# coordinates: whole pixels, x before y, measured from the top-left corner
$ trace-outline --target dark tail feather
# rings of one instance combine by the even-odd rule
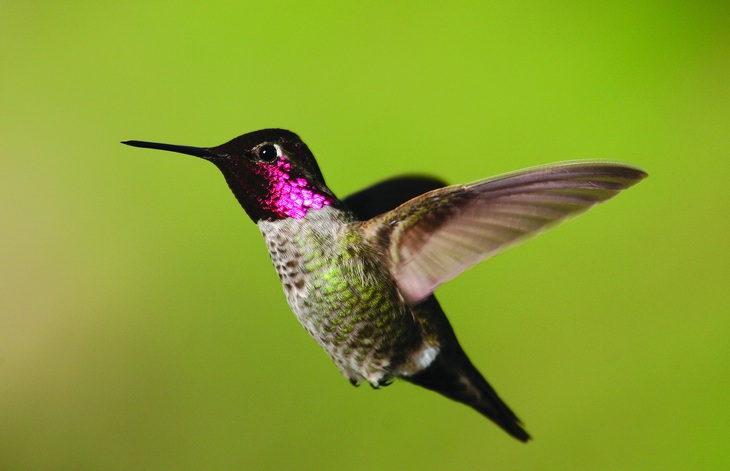
[[[473,408],[491,420],[515,438],[526,443],[530,438],[529,434],[522,428],[520,420],[498,396],[494,390],[472,364],[461,348],[457,346],[439,354],[432,364],[422,371],[412,376],[403,377],[408,381],[441,394],[451,399],[465,404]]]

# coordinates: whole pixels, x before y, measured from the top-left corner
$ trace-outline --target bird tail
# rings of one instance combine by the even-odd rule
[[[403,378],[410,382],[439,393],[451,399],[470,406],[491,420],[504,430],[515,438],[526,443],[530,438],[529,434],[524,430],[519,419],[499,397],[495,391],[473,365],[461,348],[456,344],[449,349],[441,352],[427,368],[413,375]]]

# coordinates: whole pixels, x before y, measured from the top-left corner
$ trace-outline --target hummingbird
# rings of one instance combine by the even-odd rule
[[[440,286],[481,261],[612,198],[648,175],[642,170],[629,164],[592,160],[554,163],[450,187],[436,177],[402,176],[383,181],[341,200],[329,189],[310,149],[295,133],[281,129],[266,129],[244,134],[216,147],[196,147],[141,141],[122,141],[126,145],[188,154],[209,161],[220,170],[238,202],[260,230],[292,311],[305,329],[328,354],[345,377],[355,386],[367,381],[374,389],[388,385],[397,377],[474,408],[519,441],[526,442],[530,439],[522,424],[468,358],[433,292]]]

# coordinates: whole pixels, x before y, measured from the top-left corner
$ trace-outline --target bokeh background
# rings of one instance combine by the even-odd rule
[[[730,465],[730,319],[728,223],[730,196],[730,12],[727,2],[639,1],[607,2],[467,2],[429,6],[421,2],[195,2],[5,2],[0,20],[0,419],[0,469],[587,469],[728,469]],[[586,158],[622,159],[648,169],[651,178],[598,209],[468,272],[439,290],[440,298],[467,352],[535,436],[529,445],[520,444],[468,408],[402,382],[378,391],[351,387],[290,313],[256,227],[247,219],[213,166],[195,158],[124,147],[119,140],[136,139],[209,146],[266,126],[296,130],[313,149],[332,189],[342,196],[393,174],[419,171],[458,183],[552,161]]]

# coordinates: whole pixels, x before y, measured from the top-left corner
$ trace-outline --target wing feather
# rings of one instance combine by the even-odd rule
[[[646,172],[627,164],[595,161],[581,161],[556,164],[529,169],[479,181],[465,185],[458,185],[437,189],[406,202],[395,209],[365,222],[363,227],[366,235],[377,238],[388,247],[392,273],[404,298],[411,303],[417,303],[430,295],[441,284],[455,277],[473,265],[568,219],[581,214],[597,204],[607,200],[646,177]]]

